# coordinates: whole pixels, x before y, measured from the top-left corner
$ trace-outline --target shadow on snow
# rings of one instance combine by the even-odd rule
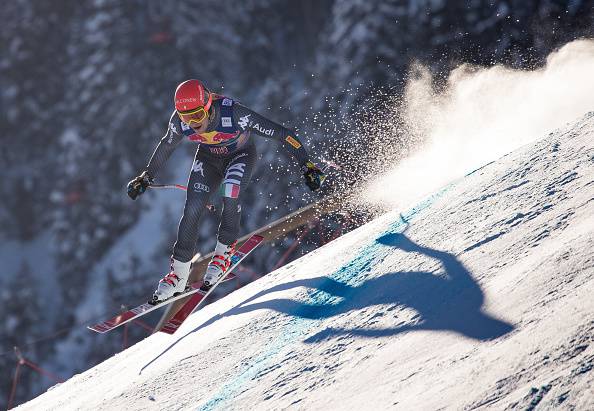
[[[483,341],[491,340],[509,333],[514,327],[510,324],[495,318],[483,311],[484,295],[480,287],[465,267],[452,254],[418,245],[402,233],[389,233],[377,239],[378,243],[407,252],[418,253],[439,261],[443,268],[444,274],[420,271],[406,271],[392,272],[364,281],[361,285],[352,286],[324,276],[285,283],[261,291],[225,313],[216,315],[179,339],[143,368],[145,368],[187,336],[226,317],[262,309],[271,310],[291,316],[315,320],[326,319],[377,305],[385,305],[385,309],[370,318],[362,318],[360,327],[350,329],[344,328],[327,328],[307,338],[305,343],[311,343],[344,335],[350,335],[371,338],[393,336],[404,332],[427,330],[455,332],[470,338]],[[314,304],[283,298],[253,303],[257,299],[267,294],[296,287],[304,287],[329,294],[340,301],[329,304]],[[388,328],[366,327],[379,316],[395,314],[405,308],[410,308],[419,313],[415,321],[402,322],[397,326]]]

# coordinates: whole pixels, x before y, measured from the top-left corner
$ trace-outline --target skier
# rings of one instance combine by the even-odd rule
[[[252,135],[258,135],[279,141],[295,158],[301,167],[307,186],[313,191],[319,190],[326,176],[310,159],[302,143],[292,131],[258,114],[232,99],[209,91],[200,80],[191,79],[183,82],[176,89],[174,99],[175,109],[170,118],[168,131],[158,144],[145,170],[127,184],[127,194],[134,200],[152,184],[158,172],[185,136],[199,144],[190,173],[185,204],[171,258],[171,270],[159,283],[152,297],[152,303],[157,304],[185,290],[190,271],[190,261],[193,257],[199,220],[205,208],[210,194],[220,185],[223,197],[223,207],[214,254],[207,267],[203,282],[204,287],[209,288],[223,276],[230,265],[230,257],[234,253],[239,231],[242,196],[248,186],[257,155]]]

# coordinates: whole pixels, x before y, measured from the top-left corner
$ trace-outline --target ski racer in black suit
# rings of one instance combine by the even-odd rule
[[[168,130],[157,146],[145,170],[128,184],[127,193],[133,200],[142,194],[153,182],[158,172],[182,140],[186,138],[199,143],[190,174],[185,205],[171,259],[171,270],[159,283],[151,302],[159,303],[185,290],[190,270],[190,261],[194,254],[199,221],[211,193],[220,187],[223,198],[223,208],[214,255],[209,263],[203,281],[207,288],[223,276],[230,265],[230,258],[234,251],[239,232],[241,209],[241,198],[249,183],[256,157],[256,151],[252,135],[258,135],[280,142],[295,157],[302,169],[306,183],[312,191],[319,190],[325,178],[324,173],[311,161],[302,143],[292,131],[260,115],[230,98],[210,92],[200,80],[192,79],[180,83],[175,92],[175,109],[170,118]]]

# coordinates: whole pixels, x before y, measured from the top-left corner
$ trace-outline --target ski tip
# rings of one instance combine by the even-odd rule
[[[97,333],[98,333],[102,334],[106,332],[106,331],[96,328],[96,326],[86,326],[86,328]]]
[[[178,328],[174,328],[167,326],[163,326],[159,331],[166,334],[170,335],[174,334],[177,329]]]

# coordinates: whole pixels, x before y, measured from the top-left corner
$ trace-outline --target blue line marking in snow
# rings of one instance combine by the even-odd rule
[[[196,410],[211,410],[224,408],[226,403],[247,390],[246,385],[269,367],[277,362],[275,358],[283,349],[306,336],[313,327],[323,322],[324,318],[314,319],[299,317],[299,312],[295,312],[296,316],[291,317],[283,329],[279,331],[277,338],[269,344],[263,352],[250,361],[237,376],[223,385],[220,390]],[[362,249],[356,257],[333,273],[326,277],[350,286],[356,286],[364,282],[375,265],[393,251],[374,240]],[[408,223],[431,205],[456,183],[453,183],[421,202],[401,216],[401,219],[389,225],[385,232],[379,235],[378,238],[384,235],[403,232]],[[337,304],[342,298],[333,295],[321,290],[309,291],[307,300],[302,303],[311,309],[311,306],[331,306]]]

